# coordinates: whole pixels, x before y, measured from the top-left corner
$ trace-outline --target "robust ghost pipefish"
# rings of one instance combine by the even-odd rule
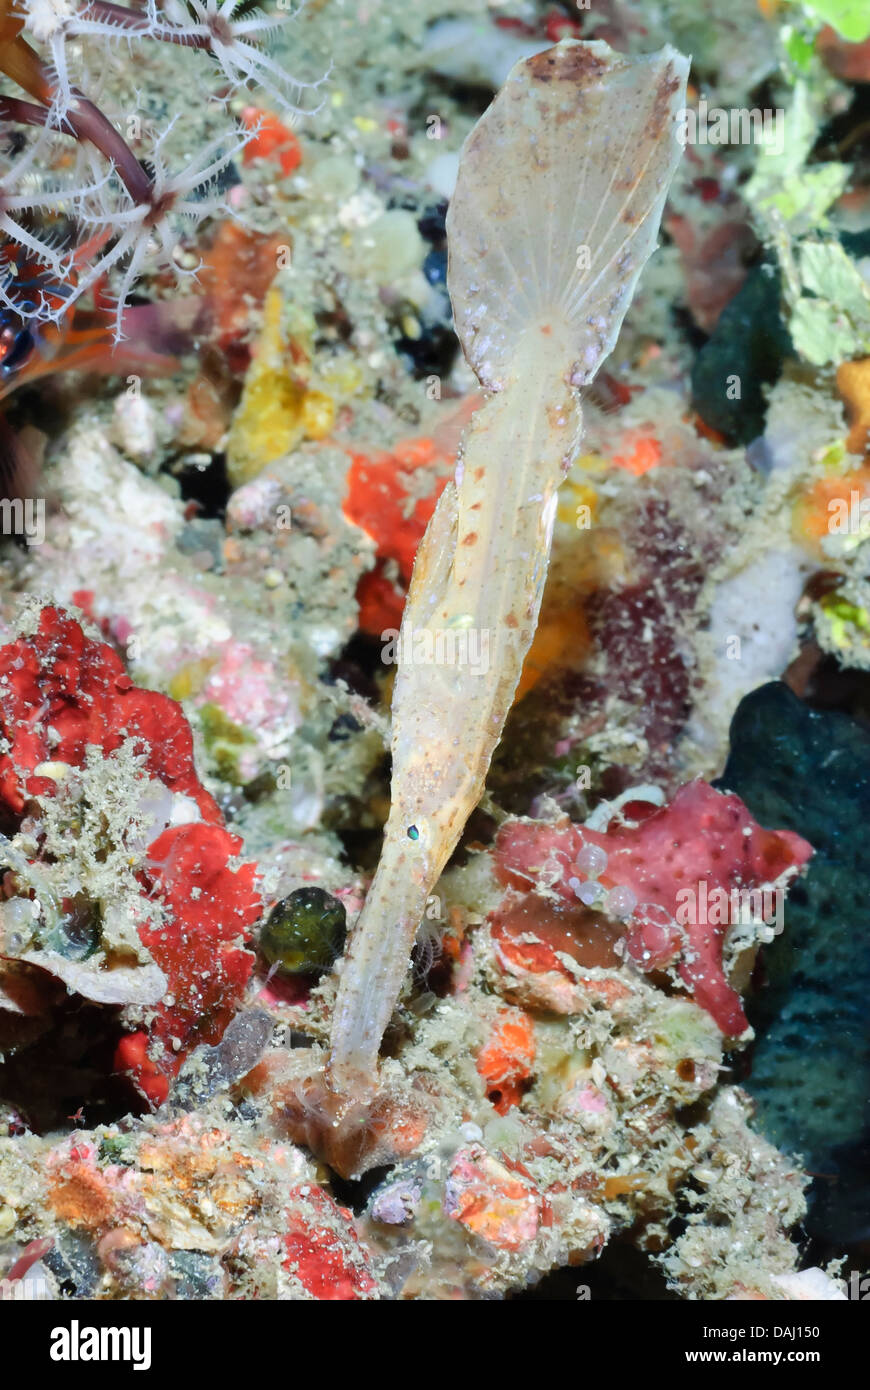
[[[475,634],[474,651],[487,644],[488,663],[469,659],[472,643],[453,642],[455,660],[434,664],[400,659],[392,703],[392,799],[381,859],[342,969],[334,1012],[327,1080],[333,1092],[362,1102],[377,1090],[379,1046],[398,997],[424,907],[478,799],[535,631],[549,558],[557,491],[576,449],[582,427],[578,393],[593,377],[614,344],[641,270],[654,248],[667,190],[680,155],[676,132],[689,65],[674,49],[629,59],[603,43],[567,40],[517,66],[463,146],[456,189],[448,211],[448,283],[459,341],[487,396],[463,436],[454,481],[446,486],[417,554],[399,641],[399,652],[410,653],[419,635]]]

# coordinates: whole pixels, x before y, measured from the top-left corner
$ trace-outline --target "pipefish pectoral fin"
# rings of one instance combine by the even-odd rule
[[[682,152],[678,115],[684,106],[689,60],[669,46],[649,55],[627,57],[596,41],[566,41],[515,66],[496,98],[466,140],[448,216],[448,283],[458,335],[466,356],[484,386],[501,391],[515,374],[518,351],[525,335],[552,332],[552,349],[568,357],[555,363],[575,387],[589,383],[613,347],[640,274],[655,245],[668,186]]]
[[[458,502],[456,485],[452,479],[445,486],[417,550],[403,615],[403,628],[413,624],[423,626],[432,615],[447,585],[455,554],[458,520]]]

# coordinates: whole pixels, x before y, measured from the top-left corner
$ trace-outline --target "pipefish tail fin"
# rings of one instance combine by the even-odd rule
[[[458,335],[466,356],[484,387],[502,390],[517,366],[519,341],[530,332],[552,336],[551,349],[568,355],[559,366],[575,387],[590,381],[613,347],[642,268],[653,251],[668,187],[682,151],[677,136],[679,111],[684,107],[689,60],[669,46],[654,54],[628,58],[599,41],[566,41],[515,66],[498,95],[466,140],[447,220],[449,254],[448,283]]]

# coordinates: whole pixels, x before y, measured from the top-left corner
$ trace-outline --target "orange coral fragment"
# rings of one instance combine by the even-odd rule
[[[578,666],[590,651],[591,639],[584,615],[579,605],[572,608],[559,610],[541,619],[524,663],[514,702],[519,701],[549,673]]]
[[[302,152],[300,144],[294,133],[275,115],[249,105],[242,111],[242,123],[246,129],[256,132],[245,147],[242,161],[246,165],[260,159],[271,159],[278,163],[284,176],[289,176],[302,162]]]
[[[276,274],[279,253],[287,238],[247,230],[238,223],[228,220],[221,223],[211,247],[205,252],[198,276],[202,291],[208,297],[213,318],[213,331],[218,344],[225,352],[248,339],[254,312],[262,305],[267,291]],[[235,364],[243,370],[248,363],[243,359]]]
[[[378,560],[377,569],[362,577],[357,594],[360,607],[360,629],[378,637],[385,631],[399,626],[416,552],[452,468],[452,458],[440,451],[434,440],[426,436],[402,440],[389,451],[375,450],[367,454],[353,452],[348,477],[348,494],[343,509],[346,519],[362,528],[376,544]],[[385,572],[385,563],[391,561],[398,567],[398,585]]]
[[[662,446],[656,438],[648,436],[627,435],[624,444],[625,452],[613,456],[612,463],[636,476],[641,476],[662,462]]]
[[[831,519],[845,508],[847,513],[851,511],[856,498],[863,511],[867,508],[866,499],[870,498],[870,465],[835,477],[824,477],[816,480],[797,502],[793,519],[793,528],[796,539],[819,558],[823,556],[821,541],[831,533]]]
[[[100,1228],[108,1223],[114,1212],[115,1202],[110,1186],[98,1168],[89,1161],[76,1161],[75,1152],[69,1162],[54,1175],[49,1190],[49,1202],[55,1214],[73,1228],[84,1227],[91,1229]]]
[[[362,528],[376,542],[379,557],[396,561],[404,583],[409,583],[417,548],[448,477],[446,467],[441,478],[436,476],[439,463],[443,465],[450,461],[437,454],[433,439],[423,437],[401,441],[391,451],[375,450],[367,454],[354,453],[348,477],[348,495],[343,508],[345,517]],[[431,482],[421,482],[408,476],[422,469],[432,469]]]
[[[859,360],[843,363],[837,371],[836,380],[839,393],[844,402],[851,428],[847,440],[847,447],[851,453],[866,454],[870,441],[870,357]]]
[[[536,1237],[541,1219],[541,1197],[534,1184],[513,1173],[477,1144],[456,1153],[445,1187],[444,1209],[447,1215],[462,1225],[472,1234],[498,1249],[517,1251]]]
[[[498,1112],[504,1114],[521,1100],[524,1089],[524,1084],[532,1074],[536,1051],[533,1020],[521,1009],[507,1008],[500,1011],[489,1040],[481,1050],[477,1059],[477,1071],[487,1084],[487,1096]]]
[[[603,1193],[605,1200],[613,1200],[622,1196],[627,1196],[644,1190],[645,1186],[650,1182],[650,1175],[645,1173],[619,1175],[605,1179]]]

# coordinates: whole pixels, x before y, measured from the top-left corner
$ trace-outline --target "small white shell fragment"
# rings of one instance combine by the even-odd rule
[[[202,814],[199,807],[194,799],[182,793],[175,793],[172,797],[170,818],[168,823],[173,827],[196,822],[202,819]]]
[[[394,208],[387,210],[365,228],[357,232],[354,253],[359,269],[371,275],[381,284],[390,284],[419,267],[425,254],[425,245],[412,213],[406,209]]]
[[[69,776],[71,769],[69,764],[61,761],[48,761],[38,764],[34,769],[34,775],[52,780],[56,783],[62,782]]]
[[[150,458],[155,452],[157,445],[156,429],[154,408],[145,396],[133,394],[125,391],[114,401],[114,434],[120,447],[128,457],[141,462]]]
[[[772,1276],[772,1282],[783,1290],[789,1300],[798,1301],[848,1301],[847,1296],[839,1282],[832,1279],[819,1267],[812,1267],[803,1271]]]
[[[459,170],[459,151],[443,151],[434,158],[426,169],[426,181],[433,190],[449,201],[454,191]]]
[[[97,1003],[109,1005],[133,1004],[143,1006],[154,1005],[161,1001],[167,989],[167,977],[154,962],[135,966],[118,966],[111,969],[100,969],[96,956],[85,962],[72,961],[56,952],[44,951],[29,951],[18,957],[23,961],[38,967],[62,981],[69,991]]]
[[[647,803],[659,807],[665,805],[665,796],[663,790],[654,784],[643,784],[627,789],[612,801],[603,800],[593,810],[584,823],[588,828],[600,832],[605,832],[611,822],[619,813],[624,805],[635,801]]]

